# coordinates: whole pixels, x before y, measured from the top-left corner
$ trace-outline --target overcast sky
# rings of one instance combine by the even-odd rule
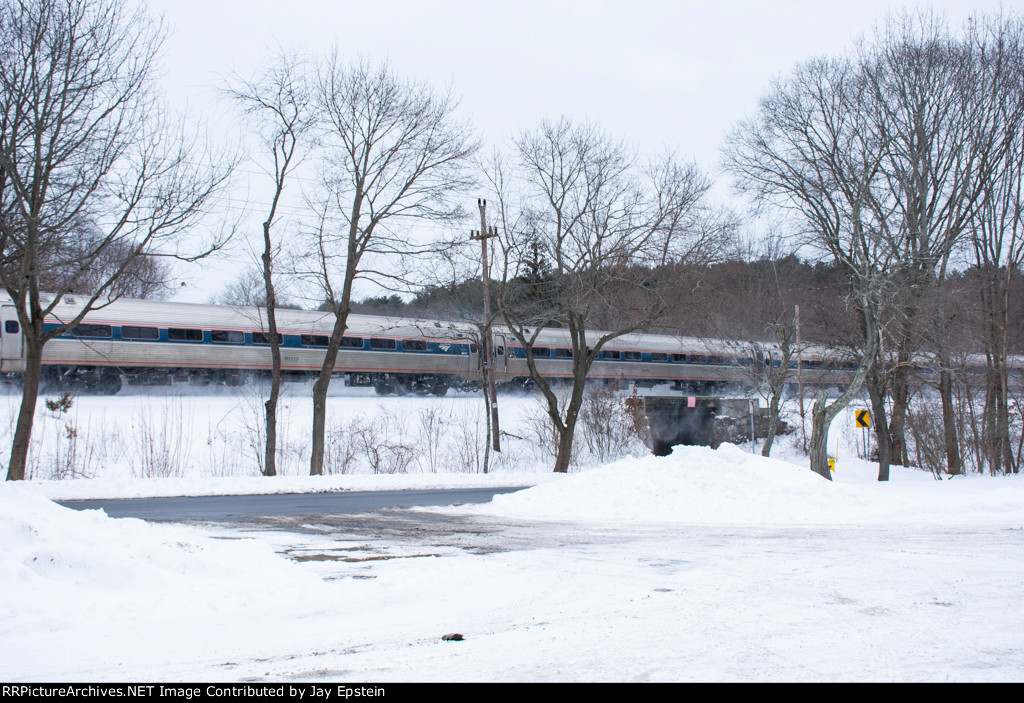
[[[235,71],[248,77],[280,47],[323,55],[336,45],[342,55],[389,60],[396,72],[450,88],[460,97],[463,116],[473,122],[485,144],[499,144],[516,132],[535,126],[542,117],[563,115],[590,120],[645,151],[670,149],[714,172],[722,139],[735,122],[752,113],[772,77],[788,73],[797,62],[817,55],[842,53],[893,10],[930,6],[946,14],[951,24],[958,25],[973,11],[1024,10],[1024,0],[943,0],[916,2],[799,0],[702,2],[697,0],[522,0],[501,4],[483,1],[373,0],[149,0],[153,14],[163,14],[172,32],[166,46],[166,93],[178,106],[187,101],[194,112],[211,113],[218,77]]]

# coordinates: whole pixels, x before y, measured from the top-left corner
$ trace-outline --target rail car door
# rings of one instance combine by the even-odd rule
[[[25,368],[24,349],[24,341],[17,314],[16,309],[13,305],[0,306],[0,372],[10,373],[15,372],[24,372]]]
[[[508,380],[507,369],[507,340],[505,335],[501,334],[495,333],[493,339],[494,354],[493,365],[496,383],[503,383]]]

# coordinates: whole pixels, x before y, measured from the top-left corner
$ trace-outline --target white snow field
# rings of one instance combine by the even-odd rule
[[[833,483],[810,473],[804,459],[780,446],[791,461],[761,458],[740,447],[677,448],[670,457],[627,458],[553,478],[524,430],[532,400],[501,400],[512,433],[495,474],[466,473],[453,448],[438,449],[433,472],[421,434],[414,473],[380,476],[362,472],[302,478],[298,450],[286,477],[260,478],[241,439],[233,455],[214,440],[242,431],[237,420],[226,420],[230,398],[188,397],[160,405],[151,397],[82,400],[67,414],[39,413],[44,426],[31,481],[0,486],[0,681],[342,681],[1024,681],[1024,481],[1018,478],[969,477],[937,482],[926,472],[895,467],[890,483],[875,482],[876,467],[853,456],[851,421],[836,421],[842,451]],[[441,512],[468,529],[459,542],[389,544],[381,537],[355,538],[316,524],[299,531],[149,523],[62,508],[48,499],[152,495],[510,484],[539,484],[484,505],[445,508]],[[146,477],[123,421],[142,434],[144,416],[182,418],[192,427],[188,445],[148,435],[150,444],[191,454],[169,477]],[[89,464],[90,480],[40,480],[60,468],[55,439],[69,422],[80,440],[108,428],[105,459]],[[333,397],[333,417],[385,407],[408,429],[420,409],[436,402],[456,413],[474,399],[417,400]],[[305,399],[291,400],[292,426],[299,427]],[[474,549],[474,528],[488,532],[487,549]],[[464,641],[444,641],[441,636],[458,632]]]

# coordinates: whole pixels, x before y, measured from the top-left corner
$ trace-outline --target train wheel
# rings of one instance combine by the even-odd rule
[[[375,393],[380,396],[385,396],[390,394],[391,390],[388,384],[384,382],[375,382],[373,386]]]
[[[396,378],[392,378],[391,383],[391,389],[394,394],[398,396],[405,396],[409,394],[410,390],[408,382],[402,379]]]
[[[438,397],[442,397],[446,395],[448,391],[448,386],[446,382],[440,381],[434,385],[431,391],[433,395]]]
[[[100,394],[107,395],[113,395],[119,392],[122,387],[122,382],[119,374],[111,373],[104,373],[101,377],[97,385],[97,389]]]

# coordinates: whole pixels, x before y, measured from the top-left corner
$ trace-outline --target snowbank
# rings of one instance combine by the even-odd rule
[[[959,477],[953,480],[935,481],[929,473],[894,466],[889,483],[875,480],[876,465],[854,459],[841,461],[834,482],[827,481],[800,465],[750,454],[730,444],[715,450],[705,447],[676,447],[670,456],[625,460],[516,493],[496,496],[491,504],[466,509],[524,519],[585,520],[722,524],[843,524],[911,522],[1004,524],[1024,528],[1024,481],[1016,477]]]

